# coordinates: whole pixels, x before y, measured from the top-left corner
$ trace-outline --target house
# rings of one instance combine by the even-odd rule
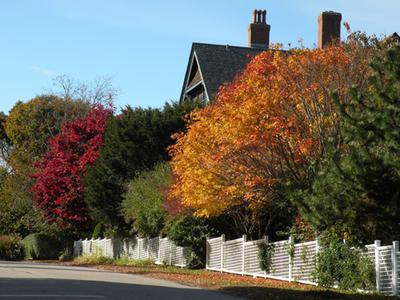
[[[248,33],[248,47],[242,47],[227,45],[219,45],[203,43],[193,43],[190,53],[180,98],[180,102],[186,99],[197,100],[212,101],[216,95],[220,86],[227,83],[231,82],[238,73],[245,68],[252,57],[269,48],[269,38],[271,26],[266,23],[266,10],[253,10],[252,23],[249,24]],[[334,41],[340,41],[340,32],[341,14],[334,12],[323,12],[318,19],[318,46],[322,48],[330,44]]]

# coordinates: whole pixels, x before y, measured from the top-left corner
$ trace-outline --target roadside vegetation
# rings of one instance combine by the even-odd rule
[[[145,275],[154,278],[174,281],[186,285],[197,286],[218,291],[229,294],[243,297],[253,300],[271,299],[282,300],[301,299],[308,300],[331,299],[335,300],[344,299],[348,300],[369,299],[373,300],[394,299],[397,298],[381,296],[373,294],[359,294],[347,292],[343,290],[330,289],[314,286],[262,278],[254,278],[247,276],[241,276],[202,270],[196,270],[163,265],[155,265],[151,262],[146,260],[130,260],[126,258],[114,259],[107,258],[100,256],[91,256],[89,257],[82,257],[71,262],[63,263],[69,265],[94,267],[98,269],[125,273]]]
[[[253,58],[245,69],[232,82],[220,87],[218,95],[209,103],[192,101],[168,102],[161,108],[125,107],[116,112],[112,102],[117,93],[108,80],[92,85],[71,81],[64,77],[56,79],[62,91],[35,97],[25,103],[17,102],[9,113],[0,113],[0,259],[18,259],[23,257],[37,259],[72,258],[72,241],[79,238],[128,237],[134,235],[141,237],[167,236],[177,244],[192,250],[190,268],[200,268],[205,265],[205,238],[225,234],[228,240],[245,235],[251,240],[268,235],[271,242],[293,235],[297,241],[307,241],[323,235],[327,237],[317,261],[316,280],[322,286],[354,290],[372,287],[371,264],[351,247],[381,239],[384,244],[399,239],[400,210],[400,45],[397,37],[375,38],[358,32],[351,33],[342,45],[319,49],[291,49],[287,52],[266,50]],[[293,284],[152,265],[147,262],[132,262],[123,257],[117,261],[95,256],[80,258],[75,264],[97,265],[161,277],[176,276],[178,281],[207,286],[256,299],[262,293],[275,299],[289,299],[299,297],[305,299],[362,299],[355,295],[339,294],[318,288]],[[383,297],[363,295],[363,299]]]

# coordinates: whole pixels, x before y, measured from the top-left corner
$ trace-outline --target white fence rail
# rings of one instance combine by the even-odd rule
[[[99,255],[112,258],[118,258],[126,256],[131,259],[148,259],[153,261],[157,264],[168,264],[183,267],[187,266],[186,254],[187,249],[175,245],[172,241],[167,238],[161,238],[157,237],[152,239],[146,238],[136,238],[120,240],[118,239],[102,239],[80,240],[74,242],[74,256],[76,257],[84,255],[88,256],[95,255]]]
[[[271,243],[273,250],[270,269],[268,273],[261,269],[258,256],[261,245],[267,242],[267,238],[251,241],[247,241],[246,236],[236,240],[225,241],[225,235],[215,238],[207,239],[207,246],[206,269],[209,270],[230,273],[277,279],[289,281],[295,281],[308,284],[315,284],[314,274],[316,259],[319,250],[318,241],[319,240],[295,244],[292,238],[282,241]],[[398,263],[400,258],[399,242],[393,242],[393,245],[385,246],[381,246],[380,241],[375,241],[375,243],[370,245],[365,246],[367,250],[366,253],[375,263],[376,280],[376,288],[380,293],[388,295],[400,295],[400,264]]]

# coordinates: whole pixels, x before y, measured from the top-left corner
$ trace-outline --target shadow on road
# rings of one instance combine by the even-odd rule
[[[234,300],[235,298],[227,295],[210,291],[192,288],[178,288],[157,286],[106,282],[83,280],[45,279],[27,279],[5,278],[0,278],[0,299],[26,300],[27,299],[118,299],[129,299],[142,300],[157,299],[180,300],[198,300],[202,299],[213,300]]]

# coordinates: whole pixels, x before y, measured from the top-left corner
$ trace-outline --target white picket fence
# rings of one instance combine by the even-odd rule
[[[88,239],[76,241],[74,243],[74,256],[76,257],[84,255],[88,256],[95,255],[99,255],[112,258],[126,257],[139,260],[146,259],[154,261],[157,264],[165,264],[183,267],[187,266],[186,255],[187,249],[177,246],[170,240],[167,238],[154,237],[156,238],[134,238],[121,240],[117,239],[111,239],[107,238],[101,239]]]
[[[258,255],[261,245],[267,242],[267,238],[251,241],[247,241],[246,236],[235,240],[225,241],[225,235],[220,237],[207,239],[206,269],[208,270],[267,278],[311,284],[316,284],[313,275],[315,267],[316,257],[319,251],[318,240],[295,244],[292,237],[287,240],[270,243],[273,247],[273,255],[271,261],[270,272],[266,272],[261,269]],[[376,288],[380,293],[388,295],[399,295],[400,287],[400,267],[398,262],[400,258],[399,245],[397,241],[388,246],[381,246],[380,241],[375,241],[375,243],[370,245],[365,246],[367,250],[366,253],[375,263],[376,281]]]

